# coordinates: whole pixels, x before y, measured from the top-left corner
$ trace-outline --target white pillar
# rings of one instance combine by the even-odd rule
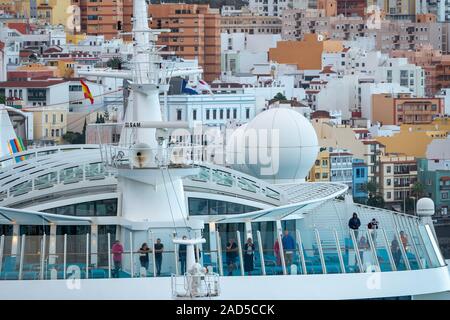
[[[94,224],[92,224],[91,227],[90,239],[91,247],[91,264],[97,266],[98,260],[98,225]]]
[[[57,256],[56,255],[56,233],[57,225],[52,223],[53,224],[50,224],[49,246],[49,264],[55,264]]]
[[[245,244],[246,243],[248,238],[251,238],[253,240],[252,229],[251,222],[250,221],[246,221],[245,224],[245,235],[246,235],[244,239],[243,239]]]
[[[19,241],[20,225],[16,224],[14,224],[13,227],[12,237],[11,252],[11,256],[16,256],[18,252],[19,245]]]
[[[211,263],[212,263],[218,259],[218,246],[216,234],[216,225],[214,222],[210,222],[209,225],[209,235],[210,251]]]

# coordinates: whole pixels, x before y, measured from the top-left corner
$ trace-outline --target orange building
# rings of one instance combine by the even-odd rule
[[[442,88],[450,88],[450,55],[443,55],[440,50],[435,50],[430,47],[425,47],[415,51],[402,50],[392,51],[391,56],[394,57],[403,57],[408,59],[409,63],[415,64],[422,67],[425,73],[425,91],[427,96],[433,96],[439,92]]]
[[[161,34],[157,44],[166,46],[165,50],[175,52],[176,55],[188,59],[198,59],[199,64],[203,67],[205,81],[212,81],[216,79],[220,76],[221,69],[220,50],[220,17],[219,13],[210,9],[208,5],[168,4],[152,4],[149,8],[149,13],[152,17],[151,24],[151,28],[156,29],[171,29],[171,33]]]
[[[318,0],[317,3],[317,9],[322,10],[324,10],[325,14],[325,16],[329,17],[332,16],[337,16],[337,0]]]
[[[303,41],[279,41],[276,48],[269,49],[269,60],[284,64],[295,64],[299,70],[322,70],[322,53],[342,52],[344,48],[341,41],[327,40],[320,41],[317,34],[305,34]]]
[[[99,1],[83,0],[72,0],[72,4],[80,7],[81,21],[81,31],[89,35],[104,35],[107,40],[120,37],[119,33],[131,29],[132,0]]]
[[[419,124],[429,124],[437,117],[443,115],[444,109],[444,102],[442,98],[415,98],[405,94],[394,95],[388,94],[374,94],[372,97],[372,111],[371,120],[374,122],[379,122],[385,125]]]

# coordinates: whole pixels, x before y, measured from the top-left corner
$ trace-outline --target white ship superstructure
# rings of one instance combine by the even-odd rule
[[[29,150],[0,157],[0,299],[155,299],[200,298],[231,299],[347,299],[411,297],[444,293],[450,290],[449,272],[438,246],[431,218],[434,208],[430,198],[418,201],[418,217],[353,203],[347,194],[348,186],[340,183],[312,183],[301,181],[317,156],[318,145],[310,124],[298,113],[285,109],[262,112],[244,129],[277,130],[281,143],[279,170],[266,179],[258,173],[262,163],[229,167],[206,164],[197,153],[198,146],[170,144],[169,135],[170,130],[186,128],[188,123],[163,122],[159,97],[166,89],[170,76],[198,74],[201,70],[162,70],[156,42],[159,31],[148,29],[147,1],[134,0],[134,58],[132,71],[104,71],[84,74],[124,78],[131,82],[132,96],[125,113],[121,139],[117,145],[64,145]],[[152,248],[158,238],[164,244],[161,273],[157,274],[157,253],[151,249],[148,269],[141,268],[139,248],[144,241]],[[121,271],[114,277],[114,255],[110,249],[117,238],[124,246]],[[250,237],[255,245],[253,271],[246,270],[247,251],[243,247]],[[182,274],[179,258],[180,245],[187,245],[187,274]],[[362,222],[357,233],[349,229],[348,220],[355,211]],[[226,248],[231,239],[236,240],[235,263],[230,264],[230,253]],[[365,227],[375,217],[379,222],[379,229],[374,232]],[[286,230],[293,242],[292,247],[283,248]],[[275,147],[272,139],[267,149],[273,151]],[[244,151],[252,148],[244,142]]]

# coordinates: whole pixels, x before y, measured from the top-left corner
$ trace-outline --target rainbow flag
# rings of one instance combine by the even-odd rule
[[[91,104],[94,104],[94,99],[92,94],[89,88],[86,83],[82,80],[80,80],[80,81],[84,95],[85,98],[90,100]]]
[[[9,141],[8,148],[11,154],[19,153],[25,151],[25,148],[22,140],[19,136],[19,138],[12,139]],[[25,160],[25,156],[19,156],[21,157],[16,157],[16,162],[24,161]]]

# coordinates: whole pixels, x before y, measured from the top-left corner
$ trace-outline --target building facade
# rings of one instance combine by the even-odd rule
[[[417,167],[416,158],[409,156],[402,156],[386,155],[381,157],[380,162],[380,190],[386,204],[389,205],[398,210],[404,210],[406,203],[412,194],[412,187],[417,181]]]
[[[408,95],[401,94],[397,95],[385,94],[374,94],[372,97],[372,116],[371,118],[373,122],[379,122],[385,125],[419,124],[428,124],[432,123],[434,119],[443,115],[444,109],[444,102],[442,98],[415,98]]]
[[[152,19],[150,24],[152,29],[171,29],[171,32],[162,34],[158,39],[158,44],[165,46],[165,51],[170,51],[181,57],[188,59],[198,59],[199,65],[203,67],[205,80],[210,82],[220,77],[221,66],[220,55],[220,15],[215,11],[209,8],[209,5],[166,4],[150,5],[149,10]]]

